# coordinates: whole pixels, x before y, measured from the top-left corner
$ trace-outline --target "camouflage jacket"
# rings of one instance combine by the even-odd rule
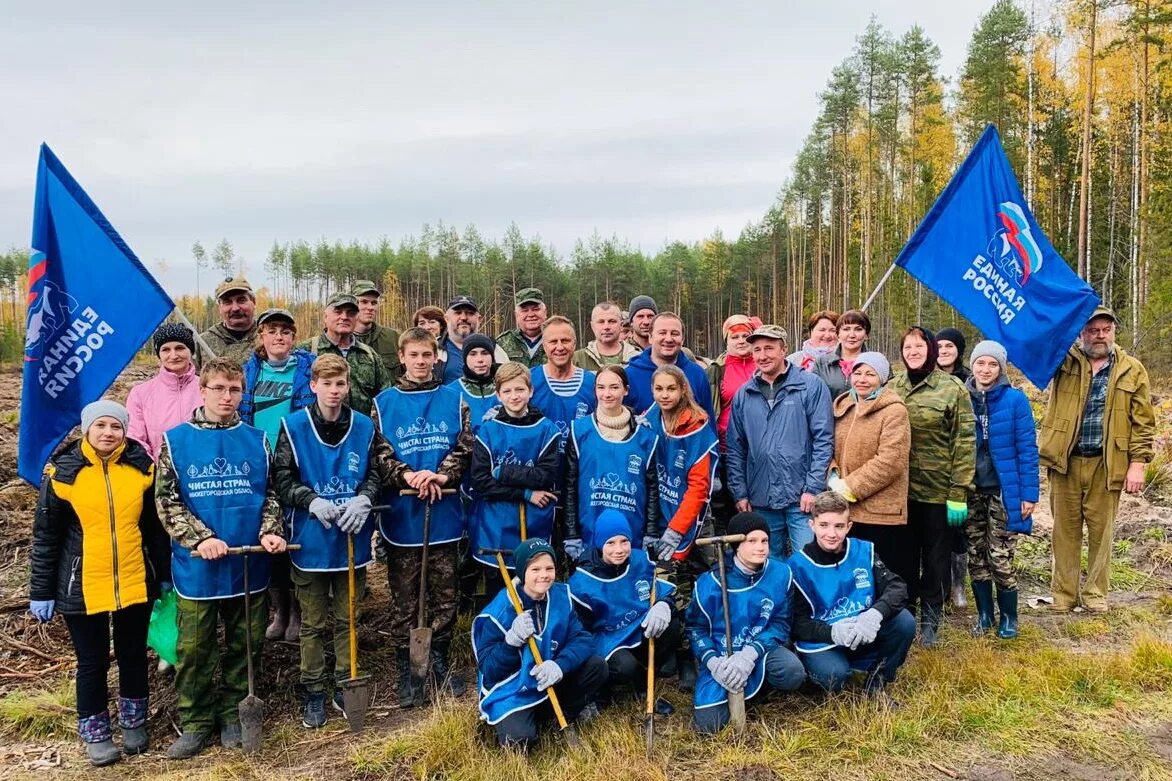
[[[596,372],[606,365],[618,364],[624,366],[635,357],[639,355],[641,351],[636,349],[630,341],[619,341],[620,353],[616,356],[603,357],[599,351],[597,340],[591,340],[586,347],[578,350],[573,355],[572,361],[574,365],[587,370]],[[613,360],[617,357],[618,361]]]
[[[888,385],[905,400],[911,427],[908,500],[942,505],[945,501],[966,502],[968,493],[974,481],[976,452],[975,418],[969,393],[960,380],[939,370],[935,370],[914,386],[905,372],[897,373]]]
[[[461,429],[455,445],[445,456],[435,471],[448,476],[447,487],[456,488],[470,463],[474,440],[471,425],[471,409],[462,398],[460,404]],[[411,470],[409,465],[399,460],[393,444],[384,439],[391,456],[380,455],[379,469],[385,486],[406,487],[407,483],[403,477],[404,473]],[[396,387],[409,391],[425,390],[437,387],[442,383],[432,377],[420,383],[405,376],[396,383]],[[379,431],[383,431],[376,407],[372,415]]]
[[[170,537],[182,546],[193,549],[201,542],[215,536],[215,531],[188,510],[181,497],[178,488],[177,469],[172,459],[166,439],[164,439],[156,464],[155,500],[160,520]],[[258,540],[266,534],[285,535],[281,508],[274,487],[271,470],[259,527]],[[230,421],[223,423],[212,423],[205,418],[203,407],[195,409],[191,423],[202,429],[227,429],[240,423],[239,417],[234,415]],[[266,453],[268,448],[266,439]]]
[[[547,358],[543,346],[539,344],[537,349],[531,358],[526,342],[519,329],[514,328],[505,332],[498,337],[497,343],[507,355],[510,361],[520,362],[530,368],[547,363]]]
[[[350,384],[349,407],[370,416],[373,406],[373,400],[376,395],[393,384],[388,369],[375,350],[363,342],[355,340],[352,346],[344,356],[339,348],[329,340],[323,332],[311,340],[307,340],[297,345],[315,355],[324,354],[332,354],[344,357],[350,367]]]
[[[255,324],[241,337],[226,328],[222,323],[217,323],[199,335],[214,353],[216,357],[230,358],[243,365],[249,358],[255,348],[255,338],[258,330]],[[197,369],[202,367],[204,361],[210,359],[204,353],[197,339],[194,361]]]
[[[392,383],[396,381],[404,374],[398,351],[400,334],[397,330],[374,323],[366,332],[355,335],[357,340],[371,347],[383,361],[389,373]]]

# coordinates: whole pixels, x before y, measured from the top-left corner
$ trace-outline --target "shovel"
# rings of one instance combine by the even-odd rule
[[[251,596],[249,580],[249,554],[268,553],[262,545],[228,547],[228,555],[243,555],[243,582],[245,606],[246,663],[247,667],[248,694],[238,705],[238,718],[241,726],[242,740],[242,749],[244,753],[254,753],[259,750],[261,745],[264,714],[264,703],[255,693],[255,687],[252,646]],[[301,545],[287,545],[286,550],[299,550]],[[190,554],[192,558],[201,558],[196,550],[192,550]]]
[[[744,534],[697,539],[696,545],[717,545],[718,563],[725,634],[725,656],[729,658],[733,654],[727,579],[724,551],[725,544],[736,544],[746,539]],[[731,723],[735,732],[740,735],[745,728],[746,716],[744,691],[736,692],[727,691],[727,699]]]
[[[409,631],[409,662],[413,685],[420,702],[423,698],[430,669],[433,628],[426,622],[426,600],[432,504],[429,500],[424,506],[423,538],[420,571],[420,584],[418,592],[418,613],[417,626]],[[418,496],[419,491],[412,489],[400,490],[400,496]],[[441,493],[445,495],[456,494],[456,489],[443,489]]]
[[[359,676],[357,663],[356,584],[356,575],[354,545],[354,538],[352,534],[347,534],[348,576],[348,609],[350,678],[342,683],[343,709],[351,731],[355,733],[363,730],[370,697],[369,685],[370,675]]]
[[[555,690],[552,685],[545,690],[548,695],[549,701],[560,729],[569,745],[574,748],[581,747],[581,741],[574,726],[568,723],[565,717]],[[497,549],[480,549],[480,554],[494,554],[510,600],[517,614],[522,614],[524,609],[505,563],[503,554],[507,552]],[[532,634],[528,639],[528,646],[536,666],[542,664],[543,660],[535,638]]]
[[[655,687],[655,637],[649,637],[648,642],[648,657],[645,732],[647,752],[649,756],[653,750],[654,738],[654,720],[656,700]],[[655,607],[657,595],[657,578],[659,570],[654,568],[650,589],[650,607]]]

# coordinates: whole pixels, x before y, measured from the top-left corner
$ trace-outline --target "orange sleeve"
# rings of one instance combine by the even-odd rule
[[[676,513],[667,525],[685,537],[700,520],[700,514],[709,498],[711,486],[711,453],[707,453],[694,464],[688,472],[686,489]]]

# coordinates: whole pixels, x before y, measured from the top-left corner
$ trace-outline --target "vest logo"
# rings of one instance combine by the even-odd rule
[[[534,466],[534,460],[531,459],[523,461],[517,456],[513,448],[509,448],[498,459],[496,465],[499,466],[507,465],[524,466],[530,467]]]
[[[624,483],[617,473],[612,472],[601,478],[590,478],[589,485],[592,490],[618,491],[632,495],[636,494],[638,490],[638,486],[636,482]]]
[[[853,574],[855,581],[855,587],[858,589],[866,589],[871,587],[871,574],[866,568],[857,568],[853,570]]]
[[[438,426],[430,424],[420,415],[414,423],[407,427],[397,427],[395,431],[398,438],[402,439],[407,437],[434,434],[446,434],[449,430],[446,422],[441,421]]]
[[[761,600],[759,608],[759,614],[762,618],[767,619],[771,616],[776,603],[771,599],[765,598]]]
[[[356,485],[338,476],[334,476],[326,484],[318,483],[314,483],[314,491],[323,498],[333,499],[335,497],[345,495],[353,495],[356,490]]]
[[[642,457],[636,454],[633,454],[628,457],[627,466],[627,471],[632,474],[640,474],[642,470],[643,461]]]
[[[681,486],[683,479],[681,475],[670,475],[663,464],[656,463],[658,481],[661,487],[666,487],[672,489],[677,489]]]
[[[589,416],[590,412],[586,403],[579,401],[575,407],[575,413],[574,420]]]
[[[358,473],[360,468],[360,455],[356,452],[350,451],[346,455],[347,470],[354,473]]]
[[[650,593],[651,589],[649,580],[641,579],[636,582],[636,587],[639,601],[650,601]]]
[[[201,468],[192,463],[186,471],[187,476],[192,479],[211,477],[227,477],[248,476],[252,468],[247,460],[238,465],[231,463],[225,458],[217,457]]]
[[[686,456],[684,451],[680,450],[677,454],[675,460],[674,465],[676,469],[684,469],[686,465]]]

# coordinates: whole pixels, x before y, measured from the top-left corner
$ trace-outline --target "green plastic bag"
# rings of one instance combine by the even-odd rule
[[[177,656],[177,638],[178,634],[176,593],[173,589],[165,592],[154,604],[150,620],[147,639],[148,646],[154,649],[161,659],[172,665],[176,664]]]

